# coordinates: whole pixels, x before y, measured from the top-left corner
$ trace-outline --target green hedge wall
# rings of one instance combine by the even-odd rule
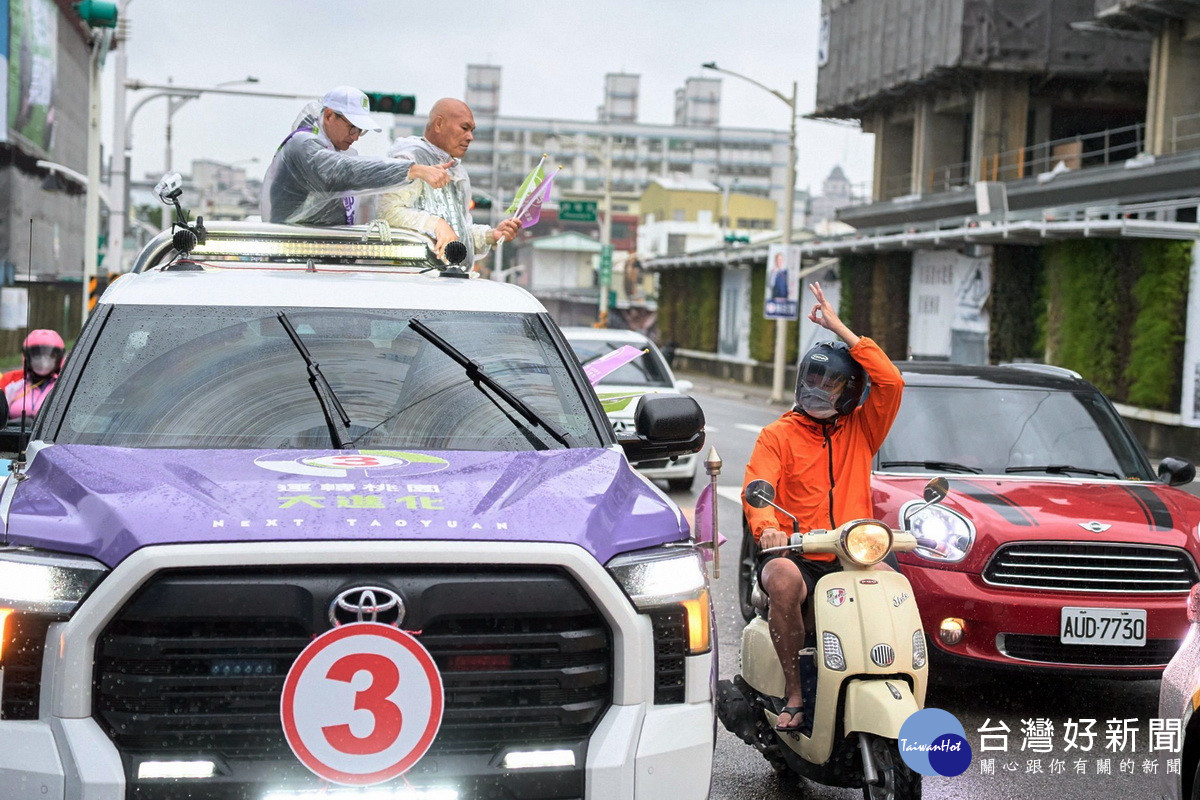
[[[1043,327],[1046,361],[1076,370],[1116,401],[1153,409],[1173,410],[1178,407],[1180,392],[1179,382],[1187,307],[1187,294],[1193,243],[1152,240],[1106,240],[1084,239],[1054,243],[1043,248],[1045,270]],[[997,281],[996,296],[1013,291],[1011,286],[1000,287]]]
[[[1134,405],[1156,409],[1177,408],[1180,400],[1180,365],[1182,361],[1187,310],[1187,297],[1193,244],[1189,242],[1146,241],[1141,243],[1142,271],[1133,288],[1133,298],[1138,312],[1131,331],[1128,363],[1125,369],[1125,377],[1128,383],[1127,401]]]
[[[663,271],[660,276],[658,310],[658,326],[660,342],[674,341],[682,348],[716,353],[718,346],[721,270],[717,268],[699,269],[675,269]]]
[[[912,257],[908,252],[887,252],[883,253],[846,255],[840,258],[839,275],[841,283],[840,317],[856,334],[872,337],[893,360],[906,359],[908,348],[909,297]]]
[[[1022,360],[1041,360],[1045,349],[1042,331],[1046,305],[1045,274],[1041,248],[1030,246],[996,246],[993,251],[992,272],[992,289],[988,302],[990,323],[989,338],[989,359],[993,364]]]
[[[1118,246],[1114,240],[1083,239],[1052,244],[1046,248],[1048,313],[1046,331],[1047,355],[1057,364],[1076,370],[1111,397],[1118,394],[1120,370],[1118,352],[1120,332],[1118,306]]]

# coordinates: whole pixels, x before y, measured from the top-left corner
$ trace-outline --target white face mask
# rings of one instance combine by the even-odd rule
[[[52,356],[35,356],[30,359],[30,369],[33,374],[40,376],[45,376],[53,373],[56,366],[56,359]]]
[[[828,419],[838,415],[833,403],[840,395],[840,391],[833,393],[818,388],[803,386],[797,399],[797,405],[807,414],[811,417],[822,420]]]

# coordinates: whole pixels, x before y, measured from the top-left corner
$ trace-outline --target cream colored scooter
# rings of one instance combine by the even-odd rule
[[[921,776],[907,767],[900,756],[897,741],[902,724],[924,705],[928,677],[927,654],[921,620],[908,579],[898,572],[871,568],[891,553],[915,550],[919,543],[907,530],[893,530],[877,520],[855,520],[835,529],[800,533],[794,515],[774,504],[775,489],[764,480],[748,484],[745,498],[754,507],[772,506],[793,519],[793,532],[788,545],[770,550],[835,554],[844,569],[821,577],[811,595],[814,623],[800,657],[801,679],[805,700],[805,722],[798,731],[778,731],[773,727],[784,705],[784,677],[766,621],[766,596],[755,586],[756,617],[742,631],[741,674],[718,683],[718,714],[726,728],[760,751],[777,771],[790,770],[810,780],[831,786],[862,787],[865,800],[916,800],[921,794]],[[935,478],[924,488],[925,503],[906,515],[943,500],[949,488],[945,478]]]

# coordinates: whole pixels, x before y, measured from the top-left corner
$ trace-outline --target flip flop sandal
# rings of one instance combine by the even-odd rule
[[[785,706],[779,713],[780,716],[786,713],[792,716],[792,724],[784,726],[776,724],[775,729],[783,732],[799,730],[802,726],[804,721],[804,706]]]

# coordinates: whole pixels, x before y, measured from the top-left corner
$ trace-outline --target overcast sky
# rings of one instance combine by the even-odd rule
[[[814,109],[819,0],[555,0],[466,0],[455,3],[394,0],[207,0],[185,3],[160,0],[129,0],[125,16],[132,26],[127,55],[128,78],[205,87],[254,75],[260,82],[246,88],[281,93],[312,93],[314,99],[333,85],[347,83],[365,90],[415,94],[418,113],[425,113],[440,96],[464,97],[467,63],[492,64],[502,67],[501,115],[595,121],[607,72],[640,74],[639,122],[671,124],[675,91],[688,77],[717,74],[699,68],[710,60],[789,95],[792,81],[798,82],[800,114]],[[173,169],[188,172],[192,159],[207,158],[243,165],[251,175],[260,176],[303,102],[209,95],[185,103],[173,117]],[[833,166],[841,164],[854,185],[870,180],[872,137],[852,128],[800,119],[798,134],[798,185],[817,191]],[[723,77],[720,123],[724,125],[787,130],[788,106],[755,86],[732,77]],[[166,98],[150,100],[137,114],[132,126],[133,174],[160,173],[164,167]],[[113,54],[106,68],[103,132],[107,149],[112,135],[111,95]],[[386,132],[364,136],[357,149],[364,154],[383,155],[387,143]],[[127,93],[127,114],[148,90]],[[384,125],[391,115],[378,115]]]

